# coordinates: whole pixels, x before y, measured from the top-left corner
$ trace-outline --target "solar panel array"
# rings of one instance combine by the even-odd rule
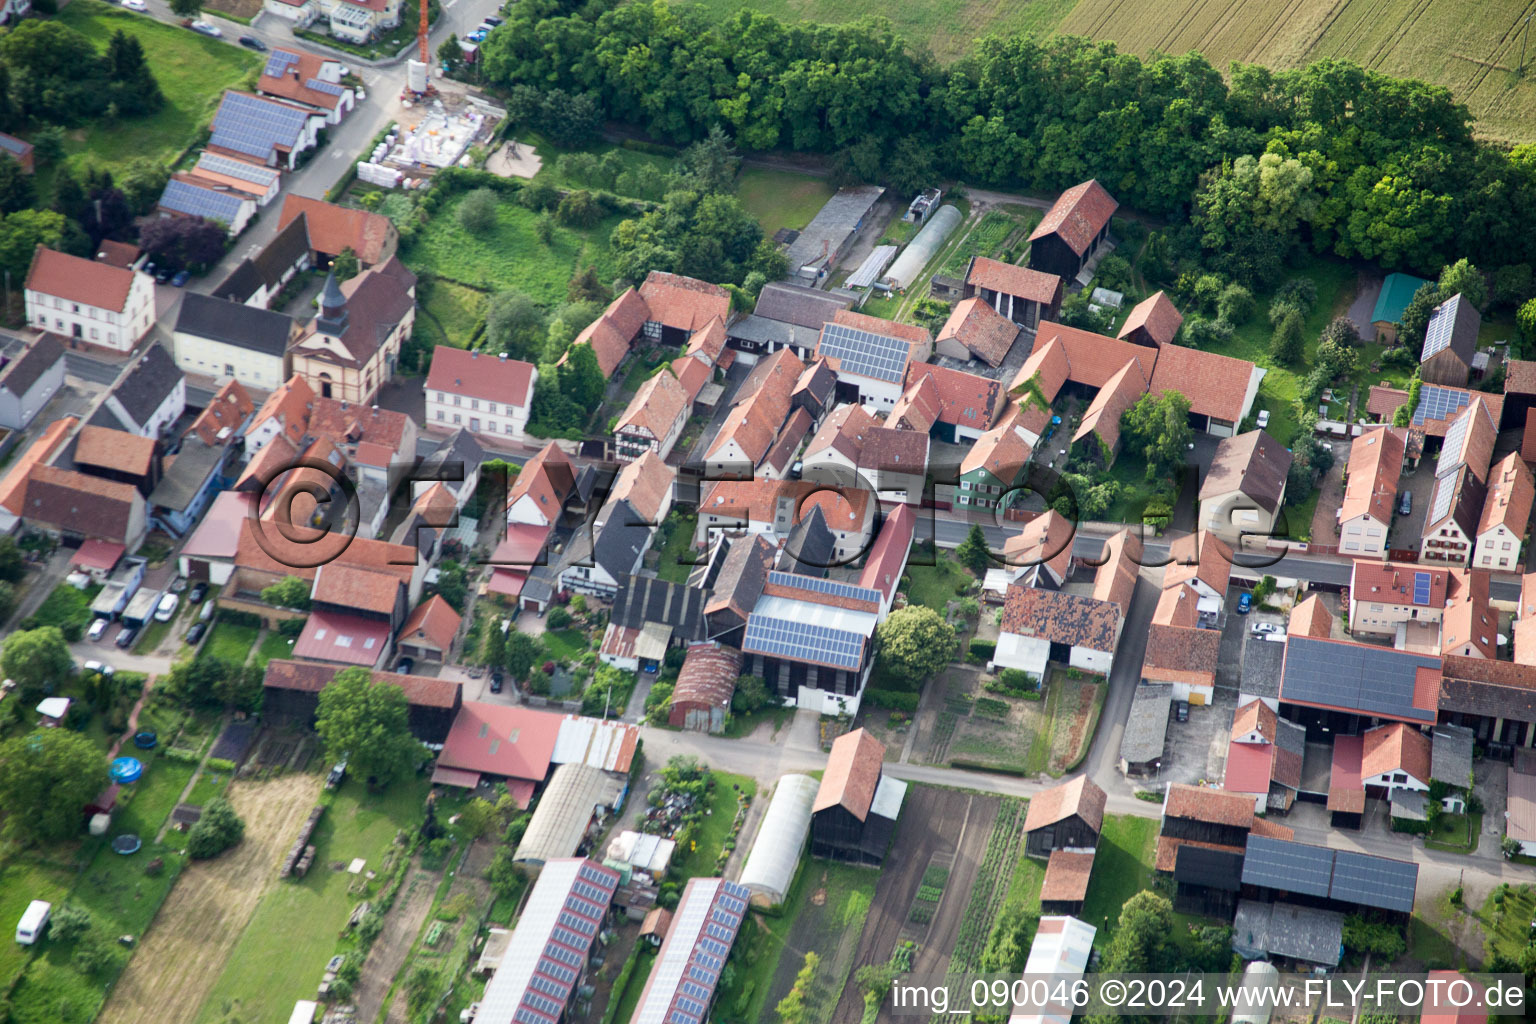
[[[669,929],[668,940],[654,969],[643,1000],[631,1020],[636,1024],[703,1024],[732,943],[738,934],[747,909],[748,890],[737,883],[720,880],[699,880],[690,885]]]
[[[768,573],[768,582],[777,585],[830,596],[878,604],[882,597],[881,593],[874,589],[827,579],[801,575],[775,570]]]
[[[277,76],[285,74],[289,64],[297,64],[300,60],[299,55],[289,51],[275,50],[270,53],[263,71],[263,76]]]
[[[1386,910],[1411,912],[1414,904],[1418,868],[1417,864],[1343,850],[1335,851],[1334,869],[1330,896],[1335,899]]]
[[[856,671],[862,663],[866,640],[861,634],[811,624],[771,617],[754,612],[749,617],[743,643],[743,651]]]
[[[1250,834],[1247,844],[1242,873],[1242,883],[1279,889],[1293,893],[1321,897],[1329,896],[1333,868],[1334,850]]]
[[[1470,395],[1464,390],[1454,389],[1426,383],[1421,385],[1418,405],[1414,412],[1412,421],[1414,425],[1422,425],[1428,420],[1447,420],[1470,403]]]
[[[276,145],[292,146],[297,143],[311,114],[303,110],[240,93],[227,92],[214,119],[210,145],[267,159]]]
[[[248,181],[264,188],[269,186],[280,177],[279,172],[272,168],[252,164],[246,161],[205,151],[200,156],[197,164],[198,168]]]
[[[1453,472],[1437,478],[1433,492],[1428,522],[1432,524],[1441,521],[1450,513],[1457,490],[1458,473]]]
[[[843,370],[850,373],[894,383],[903,381],[910,354],[910,344],[905,340],[837,323],[828,323],[823,327],[819,348],[819,354],[839,359]]]
[[[233,225],[237,219],[242,200],[230,194],[194,186],[186,182],[171,180],[167,184],[160,200],[160,206],[180,213],[221,221],[227,225]]]
[[[1428,605],[1431,596],[1432,576],[1427,572],[1418,571],[1414,573],[1413,588],[1413,604]]]
[[[1286,645],[1280,699],[1326,706],[1402,719],[1432,722],[1436,712],[1413,706],[1418,668],[1438,668],[1440,659],[1387,648],[1335,642],[1292,635]]]
[[[1437,466],[1437,475],[1442,475],[1442,470],[1448,471],[1463,461],[1464,449],[1472,420],[1472,416],[1460,415],[1448,426],[1442,448],[1442,453],[1450,453],[1455,461],[1447,462],[1443,455]]]
[[[1452,341],[1461,295],[1457,294],[1440,306],[1432,315],[1425,329],[1425,340],[1421,359],[1427,359],[1448,347]]]
[[[344,91],[342,87],[336,84],[327,82],[314,78],[306,79],[305,85],[310,89],[334,96],[341,96]]]

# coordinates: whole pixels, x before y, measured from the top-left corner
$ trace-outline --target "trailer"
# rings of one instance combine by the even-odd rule
[[[51,905],[48,901],[32,900],[18,923],[15,932],[15,942],[24,945],[33,945],[41,935],[51,916]]]

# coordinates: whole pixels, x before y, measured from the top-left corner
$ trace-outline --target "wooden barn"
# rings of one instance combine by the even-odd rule
[[[811,835],[813,856],[878,866],[882,862],[893,835],[907,783],[882,775],[885,745],[863,728],[841,736],[834,743],[812,809]]]
[[[1026,853],[1031,856],[1048,857],[1057,850],[1095,851],[1102,827],[1106,798],[1105,791],[1083,775],[1044,791],[1030,800],[1025,825]]]
[[[1119,206],[1117,202],[1096,179],[1078,184],[1062,193],[1032,234],[1028,265],[1030,269],[1056,275],[1067,283],[1074,280],[1108,237],[1111,218]]]
[[[264,679],[263,718],[270,723],[280,722],[308,727],[313,726],[321,691],[339,671],[338,666],[282,659],[268,661]],[[425,743],[439,744],[445,741],[462,702],[460,683],[420,676],[374,671],[369,674],[375,682],[387,681],[401,686],[407,698],[410,730],[415,737]]]

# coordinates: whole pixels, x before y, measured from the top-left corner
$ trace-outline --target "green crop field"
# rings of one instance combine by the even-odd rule
[[[1484,0],[1473,7],[1450,0],[1164,0],[976,0],[956,4],[933,0],[915,0],[893,7],[856,0],[707,0],[705,7],[722,15],[746,7],[783,17],[835,23],[881,14],[915,46],[926,46],[942,60],[951,60],[966,52],[972,40],[993,32],[1054,31],[1113,41],[1135,54],[1201,52],[1223,71],[1234,60],[1290,69],[1324,57],[1347,59],[1391,75],[1422,78],[1451,89],[1478,120],[1479,133],[1493,139],[1516,142],[1536,139],[1536,75],[1517,79],[1525,15],[1532,12],[1532,0]]]

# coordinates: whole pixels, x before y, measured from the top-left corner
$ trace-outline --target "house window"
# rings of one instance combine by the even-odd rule
[[[478,399],[471,399],[470,405],[472,410],[477,411],[479,410],[479,403]]]
[[[234,376],[235,372],[235,367],[231,364],[225,364],[224,373],[228,376]]]
[[[461,414],[455,413],[453,417],[453,424],[458,425],[462,423],[462,419]]]
[[[443,410],[439,409],[436,417],[438,421],[445,421],[445,413]]]
[[[461,396],[457,395],[453,395],[453,404],[456,406],[461,406],[462,402],[461,400]]]
[[[1405,773],[1395,773],[1393,776],[1393,781],[1400,784],[1408,782]]]

